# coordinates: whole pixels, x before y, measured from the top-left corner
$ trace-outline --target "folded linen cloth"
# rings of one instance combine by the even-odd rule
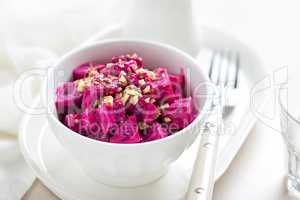
[[[15,46],[13,42],[6,38],[6,42],[2,41],[0,47],[2,47],[1,52],[6,54],[1,54],[0,65],[0,97],[1,101],[0,106],[0,181],[0,199],[10,200],[11,199],[20,199],[31,185],[35,178],[34,174],[26,164],[19,150],[17,136],[19,125],[22,118],[23,112],[17,105],[15,99],[15,81],[19,76],[23,72],[31,68],[40,68],[47,65],[41,64],[50,59],[54,59],[55,55],[46,50],[34,47],[26,48],[19,46]],[[39,82],[37,78],[31,79],[24,82],[21,89],[22,93],[21,96],[24,103],[30,105],[38,90]]]
[[[190,43],[181,40],[182,35],[194,35],[193,29],[184,29],[178,30],[179,22],[186,23],[183,19],[183,12],[179,16],[177,10],[181,10],[181,5],[189,6],[189,3],[175,4],[170,0],[164,0],[163,9],[156,10],[159,7],[149,7],[147,0],[141,1],[136,0],[131,2],[118,0],[105,1],[103,0],[88,0],[84,1],[78,0],[66,1],[56,0],[40,2],[36,0],[19,1],[17,0],[5,0],[0,3],[0,19],[5,19],[0,22],[0,70],[0,136],[7,135],[0,139],[0,188],[7,188],[2,195],[2,189],[0,189],[0,200],[5,199],[19,199],[30,186],[34,178],[33,174],[28,169],[19,152],[16,143],[16,136],[18,132],[18,126],[22,117],[23,113],[15,102],[14,82],[22,73],[28,69],[45,67],[47,62],[56,58],[55,54],[59,55],[80,44],[84,41],[91,35],[96,32],[123,20],[127,31],[125,36],[130,38],[151,39],[168,43],[183,48]],[[38,92],[39,79],[37,78],[25,82],[23,86],[24,100],[25,104],[30,104],[35,96]],[[13,187],[17,184],[15,179],[20,180],[26,177],[26,181],[22,181],[22,187]],[[149,23],[162,28],[156,29],[156,37],[153,36],[152,26],[149,26]],[[97,34],[88,40],[89,41],[99,38],[105,38],[105,32],[104,35]],[[139,18],[140,14],[145,14],[147,10],[148,18]],[[185,12],[184,19],[190,19],[189,12]],[[150,28],[149,34],[145,35],[144,32]],[[166,14],[170,16],[161,21]],[[170,9],[169,5],[174,7],[177,9]],[[18,175],[19,172],[24,174],[22,176]],[[170,39],[170,34],[175,36]],[[192,23],[188,27],[193,28]],[[11,187],[16,188],[11,191]],[[195,45],[191,38],[190,40]]]
[[[83,42],[94,33],[119,20],[120,16],[122,15],[124,6],[118,7],[120,0],[105,1],[93,0],[82,1],[78,0],[72,1],[72,8],[69,1],[46,1],[42,3],[35,0],[30,0],[22,2],[15,0],[6,1],[0,2],[0,19],[5,19],[0,21],[0,126],[0,200],[11,200],[20,199],[30,187],[35,179],[35,176],[24,160],[19,150],[17,139],[18,130],[24,112],[17,105],[14,96],[15,82],[21,74],[27,70],[34,68],[46,68],[48,62],[56,58],[56,54],[60,55]],[[39,91],[40,79],[38,76],[33,79],[26,80],[22,86],[22,100],[26,105],[30,105]],[[110,14],[113,9],[115,14]]]

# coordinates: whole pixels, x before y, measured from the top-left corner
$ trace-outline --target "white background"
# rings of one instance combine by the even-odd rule
[[[108,1],[87,0],[83,1],[75,0],[71,1],[53,0],[44,1],[32,0],[21,1],[13,0],[0,0],[0,70],[2,65],[11,65],[10,61],[6,59],[5,52],[1,47],[7,38],[14,38],[16,43],[21,43],[25,45],[34,45],[48,48],[60,54],[75,46],[95,32],[113,22],[118,22],[126,12],[129,1],[114,0]],[[284,65],[288,65],[292,71],[298,71],[300,43],[300,6],[299,1],[280,0],[195,0],[193,6],[198,25],[202,24],[217,28],[232,34],[255,49],[263,58],[271,71]],[[254,129],[229,169],[216,185],[214,200],[283,200],[287,199],[284,183],[286,170],[285,149],[280,135],[274,130],[259,123]],[[25,198],[32,199],[46,198],[44,192],[37,187]],[[153,0],[153,3],[159,3],[159,0]]]

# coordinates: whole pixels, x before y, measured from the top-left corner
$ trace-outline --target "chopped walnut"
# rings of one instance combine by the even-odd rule
[[[88,77],[96,77],[100,75],[100,74],[97,70],[93,69],[91,69],[88,73]]]
[[[143,86],[143,85],[147,84],[146,83],[144,79],[142,79],[138,81],[139,85]]]
[[[131,96],[142,96],[139,88],[134,85],[130,85],[126,87],[124,91],[126,93]]]
[[[128,94],[124,93],[121,99],[122,103],[125,105],[127,102],[130,96]]]
[[[146,94],[150,93],[151,89],[149,85],[148,85],[143,89],[143,93]]]
[[[149,71],[148,75],[151,80],[156,80],[156,75],[153,71]]]
[[[111,96],[105,96],[103,99],[103,103],[105,103],[111,106],[113,105],[113,97]]]
[[[137,104],[139,100],[139,96],[135,95],[137,96],[131,96],[129,100],[129,103],[133,105],[136,105]]]
[[[154,72],[143,68],[140,68],[136,70],[136,72],[139,76],[143,76],[145,73],[151,80],[155,80],[156,78],[156,76]]]
[[[167,123],[170,123],[172,121],[171,118],[167,117],[164,117],[164,121]]]
[[[122,74],[118,80],[120,84],[120,85],[125,86],[128,84],[127,80],[124,75],[123,76]]]
[[[127,75],[125,71],[121,70],[120,73],[120,75],[126,76]]]
[[[75,82],[76,87],[79,92],[83,92],[86,86],[84,79],[80,79],[76,81]]]
[[[123,92],[123,95],[121,99],[124,105],[125,104],[126,104],[129,98],[129,103],[135,105],[136,105],[139,99],[139,97],[141,97],[142,96],[139,88],[133,85],[128,85],[130,86],[127,86]]]
[[[143,68],[140,68],[136,70],[136,73],[139,75],[144,74],[148,74],[148,70],[147,70]]]

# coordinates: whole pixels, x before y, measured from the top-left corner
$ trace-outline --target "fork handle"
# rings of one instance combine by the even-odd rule
[[[219,134],[213,134],[203,133],[199,147],[197,157],[195,162],[191,179],[188,191],[186,200],[211,200],[214,186],[214,178],[216,165],[217,151],[219,138]]]

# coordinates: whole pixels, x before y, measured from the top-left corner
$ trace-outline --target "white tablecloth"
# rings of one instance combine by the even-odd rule
[[[257,125],[250,134],[248,139],[224,176],[217,182],[214,193],[214,200],[293,200],[287,196],[284,183],[286,171],[285,162],[285,149],[280,135],[273,130],[262,125]],[[33,187],[25,196],[24,200],[38,200],[42,198],[45,200],[55,200],[59,198],[49,192],[40,182],[36,182]]]

